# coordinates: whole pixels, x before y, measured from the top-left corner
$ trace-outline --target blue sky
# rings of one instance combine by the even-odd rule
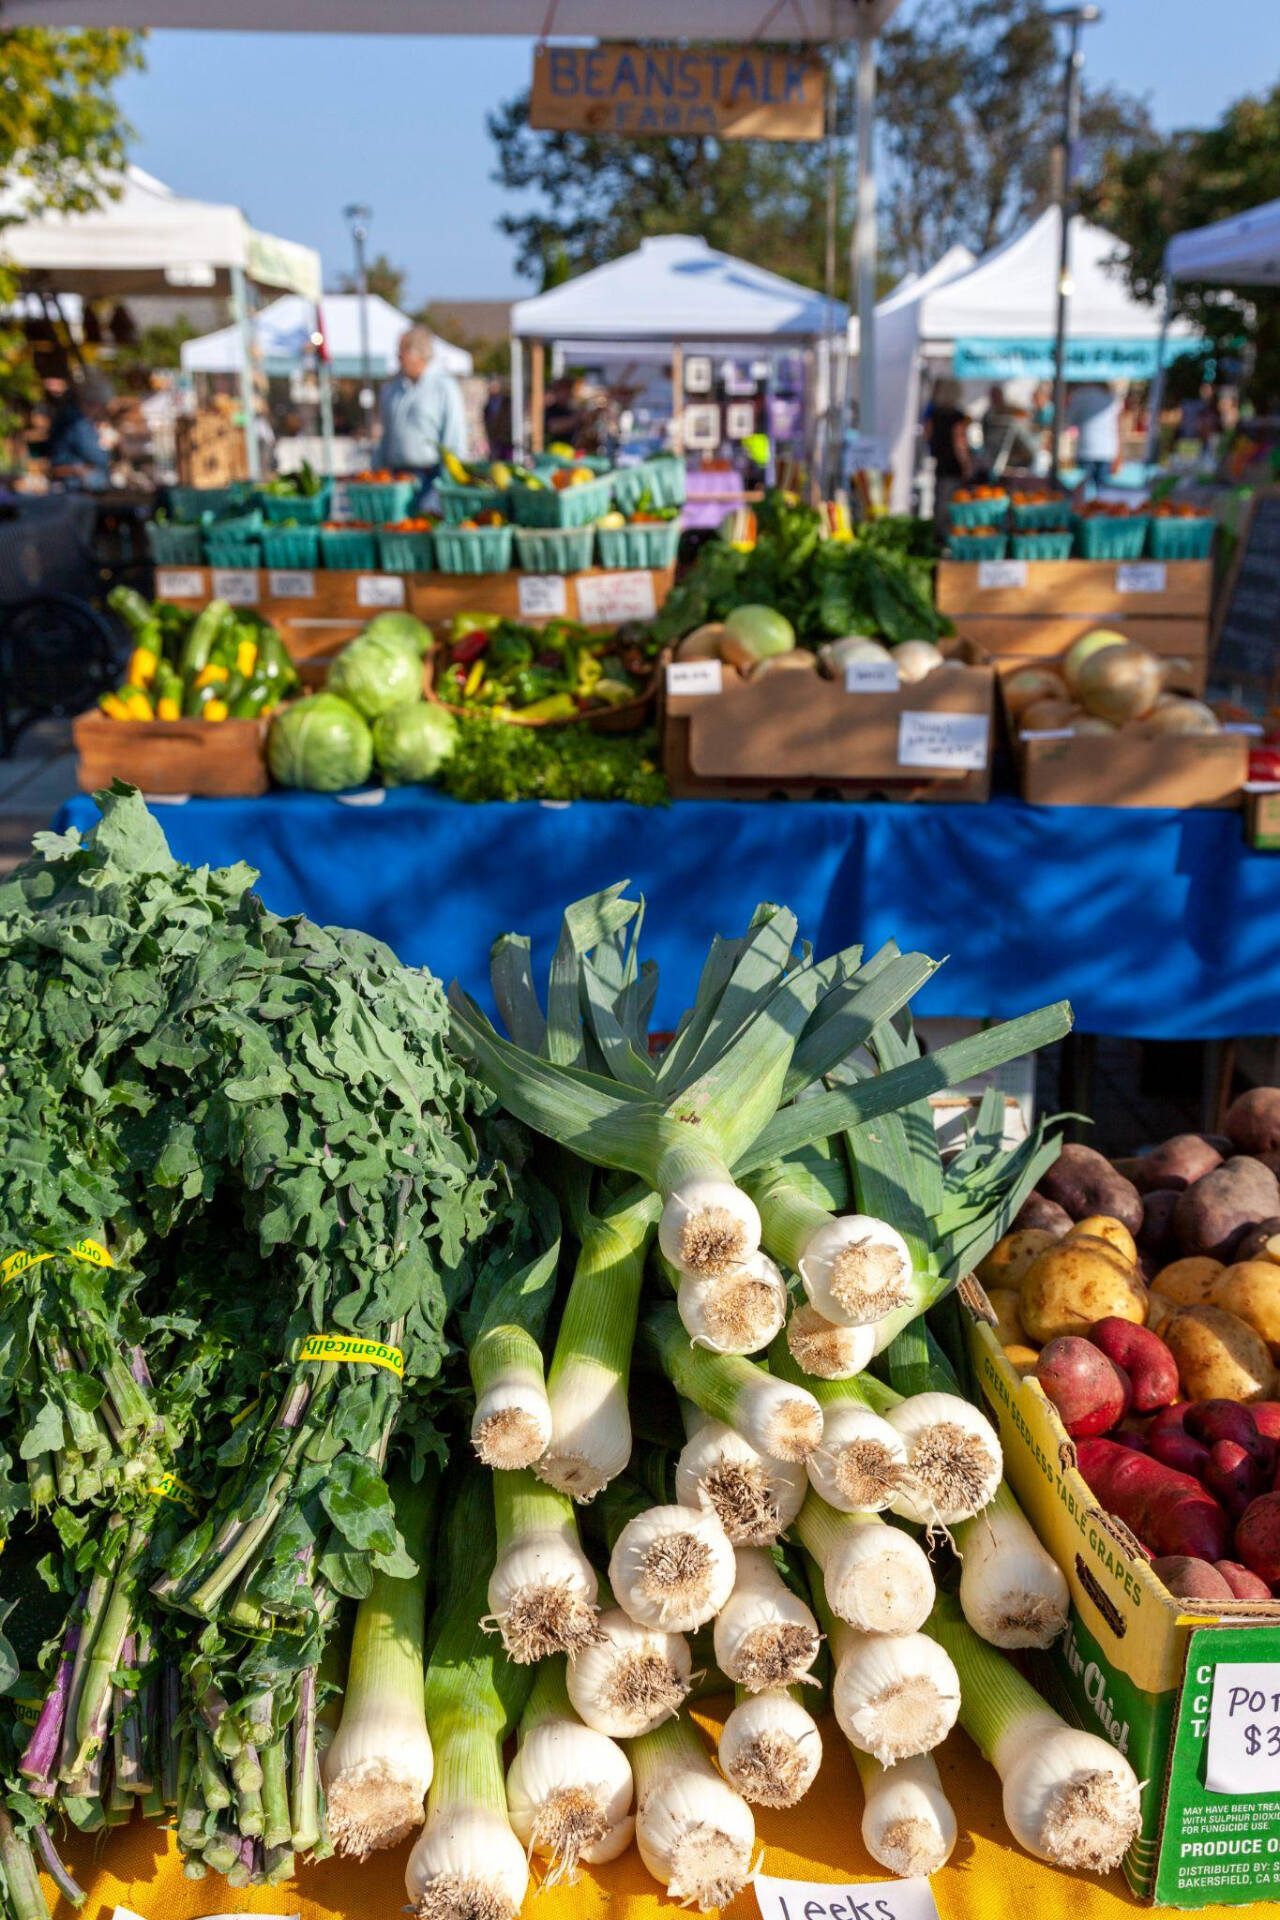
[[[374,208],[371,246],[407,268],[413,303],[433,297],[500,297],[519,291],[511,245],[494,227],[504,197],[488,177],[494,163],[484,115],[527,83],[533,43],[517,40],[207,33],[155,33],[148,46],[148,70],[122,87],[125,109],[137,132],[133,158],[183,194],[240,204],[260,227],[319,247],[329,277],[348,266],[350,245],[341,209],[361,199]],[[1086,33],[1089,74],[1148,96],[1158,123],[1165,128],[1208,123],[1232,99],[1280,80],[1280,8],[1271,0],[1162,0],[1103,0],[1105,19]]]

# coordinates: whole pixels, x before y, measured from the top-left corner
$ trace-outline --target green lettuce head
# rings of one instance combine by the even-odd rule
[[[307,696],[282,710],[272,721],[268,742],[268,763],[272,777],[279,785],[323,792],[334,792],[362,785],[369,777],[373,759],[373,738],[364,719],[348,701],[328,690]]]
[[[411,637],[398,633],[377,632],[371,627],[347,644],[335,659],[329,672],[328,689],[349,702],[370,722],[393,708],[422,698],[422,664],[416,645]]]
[[[457,720],[446,708],[423,700],[394,708],[377,718],[373,726],[373,745],[376,762],[388,786],[430,782],[456,747],[459,732]]]

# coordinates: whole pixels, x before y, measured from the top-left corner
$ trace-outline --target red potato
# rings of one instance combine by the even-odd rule
[[[1157,1263],[1155,1271],[1178,1258],[1179,1246],[1174,1219],[1178,1199],[1177,1191],[1171,1188],[1163,1188],[1145,1193],[1143,1199],[1143,1223],[1137,1236],[1140,1253],[1147,1255]]]
[[[1157,1557],[1152,1564],[1153,1570],[1171,1594],[1179,1598],[1205,1600],[1234,1598],[1234,1592],[1226,1577],[1210,1562],[1183,1555]]]
[[[1120,1427],[1114,1430],[1109,1437],[1117,1444],[1141,1454],[1146,1454],[1149,1450],[1145,1436],[1136,1429]]]
[[[1221,1164],[1223,1156],[1212,1137],[1201,1134],[1183,1134],[1174,1136],[1152,1151],[1125,1165],[1125,1171],[1140,1193],[1147,1194],[1157,1191],[1181,1191]]]
[[[1235,1551],[1242,1563],[1272,1588],[1280,1581],[1280,1493],[1272,1492],[1253,1500],[1238,1523],[1235,1538]]]
[[[1148,1329],[1115,1316],[1109,1316],[1097,1322],[1091,1330],[1089,1340],[1126,1373],[1132,1388],[1132,1406],[1136,1412],[1147,1413],[1170,1405],[1176,1400],[1179,1388],[1177,1367],[1172,1354],[1160,1337]]]
[[[1013,1223],[1013,1230],[1044,1230],[1057,1238],[1068,1232],[1073,1223],[1071,1216],[1055,1201],[1038,1191],[1033,1191],[1023,1204]]]
[[[1246,1451],[1260,1464],[1265,1458],[1265,1450],[1250,1408],[1225,1399],[1211,1399],[1189,1404],[1184,1421],[1185,1430],[1210,1446],[1220,1441],[1231,1441]]]
[[[1041,1178],[1038,1191],[1060,1204],[1074,1221],[1101,1214],[1118,1220],[1135,1236],[1142,1224],[1143,1214],[1141,1198],[1132,1183],[1114,1171],[1109,1161],[1094,1149],[1079,1143],[1067,1143],[1062,1147],[1058,1159]]]
[[[1266,1600],[1271,1597],[1269,1587],[1260,1577],[1238,1562],[1223,1560],[1216,1563],[1216,1570],[1226,1582],[1234,1598],[1241,1600]]]
[[[1280,1402],[1270,1401],[1251,1402],[1248,1410],[1260,1434],[1273,1440],[1280,1441]]]
[[[1246,1449],[1229,1440],[1218,1440],[1211,1446],[1208,1461],[1201,1476],[1202,1483],[1216,1498],[1230,1517],[1238,1520],[1253,1499],[1264,1490],[1265,1478],[1259,1464]]]
[[[1075,1438],[1085,1438],[1103,1433],[1115,1426],[1128,1410],[1131,1386],[1122,1371],[1092,1342],[1075,1335],[1063,1335],[1049,1341],[1041,1351],[1036,1376],[1047,1397],[1055,1404],[1068,1434]]]
[[[1200,1479],[1209,1462],[1210,1448],[1177,1426],[1156,1431],[1148,1430],[1147,1449],[1151,1456],[1162,1464],[1178,1472]]]
[[[1224,1127],[1237,1152],[1250,1155],[1275,1154],[1280,1152],[1280,1088],[1256,1087],[1239,1096],[1229,1109],[1224,1120]]]
[[[1215,1499],[1190,1475],[1172,1470],[1152,1457],[1146,1457],[1102,1438],[1088,1438],[1077,1444],[1077,1456],[1081,1474],[1103,1507],[1117,1517],[1155,1556],[1182,1555],[1214,1562],[1225,1556],[1229,1532],[1227,1517]]]

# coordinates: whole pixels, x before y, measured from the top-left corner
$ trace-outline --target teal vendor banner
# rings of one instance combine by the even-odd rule
[[[954,351],[954,376],[959,379],[1002,380],[1020,378],[1051,380],[1054,376],[1054,342],[1052,338],[991,338],[967,337],[956,340]],[[1065,370],[1068,381],[1129,379],[1144,380],[1155,376],[1157,360],[1157,339],[1115,340],[1068,337],[1065,349]],[[1197,340],[1173,339],[1166,341],[1165,363],[1191,352],[1203,351],[1206,343]]]

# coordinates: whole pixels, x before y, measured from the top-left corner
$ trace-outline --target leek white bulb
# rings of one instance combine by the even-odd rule
[[[755,1839],[754,1819],[747,1804],[714,1770],[691,1723],[682,1717],[632,1743],[631,1754],[637,1789],[636,1841],[645,1867],[675,1901],[707,1911],[725,1907],[748,1882]]]
[[[466,1799],[434,1808],[410,1856],[406,1870],[406,1887],[412,1911],[422,1920],[515,1920],[528,1891],[529,1871],[525,1851],[506,1818]]]
[[[841,1624],[832,1640],[837,1662],[832,1704],[838,1723],[850,1742],[889,1766],[912,1755],[928,1752],[941,1743],[954,1725],[960,1709],[960,1684],[952,1661],[935,1641],[918,1632],[894,1636],[859,1633]]]
[[[787,1324],[787,1344],[792,1357],[803,1372],[824,1379],[850,1378],[863,1372],[875,1356],[877,1349],[874,1327],[869,1326],[850,1327],[833,1323],[807,1302],[794,1307]]]
[[[613,1365],[600,1363],[590,1352],[558,1353],[549,1388],[552,1429],[547,1445],[534,1464],[538,1477],[582,1504],[590,1501],[625,1470],[632,1453],[632,1431],[628,1409],[626,1376]]]
[[[861,1825],[863,1843],[874,1860],[901,1878],[927,1877],[940,1869],[950,1857],[958,1834],[955,1813],[943,1789],[932,1754],[913,1755],[886,1769],[871,1755],[853,1747],[852,1751],[864,1790],[864,1808]]]
[[[997,1433],[977,1408],[955,1394],[933,1391],[911,1396],[885,1416],[906,1443],[910,1479],[891,1503],[894,1512],[921,1525],[944,1528],[980,1512],[994,1496],[1002,1478],[1002,1453]]]
[[[615,1738],[631,1738],[649,1731],[676,1713],[692,1684],[692,1661],[687,1641],[680,1634],[641,1626],[616,1607],[600,1615],[597,1641],[575,1652],[568,1663],[567,1690],[574,1709],[587,1726]]]
[[[906,1443],[886,1419],[854,1401],[823,1403],[823,1442],[805,1463],[810,1484],[832,1507],[848,1512],[876,1512],[888,1507],[908,1479]]]
[[[752,1692],[787,1686],[808,1674],[819,1652],[820,1635],[811,1609],[784,1583],[768,1551],[740,1547],[736,1553],[736,1576],[733,1591],[715,1619],[713,1641],[716,1664],[730,1680]]]
[[[718,1747],[719,1764],[727,1780],[749,1803],[779,1809],[795,1806],[806,1794],[818,1774],[822,1757],[822,1740],[817,1724],[803,1703],[788,1689],[775,1689],[752,1695],[739,1701],[726,1719]]]
[[[802,1504],[807,1486],[805,1468],[801,1463],[777,1460],[763,1453],[729,1425],[698,1413],[675,1468],[675,1490],[680,1504],[697,1507],[703,1494],[712,1504],[732,1544],[746,1546],[768,1545],[792,1523]]]
[[[761,1223],[756,1205],[733,1181],[707,1174],[696,1174],[682,1180],[667,1193],[660,1220],[658,1234],[661,1251],[678,1270],[705,1277],[720,1274],[749,1260],[760,1249]]]
[[[421,1681],[413,1695],[383,1693],[376,1701],[376,1711],[346,1712],[322,1761],[329,1826],[338,1852],[362,1859],[370,1852],[399,1844],[423,1823],[425,1798],[433,1775],[433,1752],[421,1706]]]
[[[1044,1714],[1025,1713],[997,1739],[992,1757],[1003,1784],[1002,1800],[1005,1820],[1014,1838],[1030,1853],[1072,1870],[1107,1872],[1119,1864],[1140,1826],[1140,1787],[1131,1765],[1102,1737],[1070,1727],[1048,1709]]]
[[[760,1249],[750,1258],[724,1272],[711,1275],[681,1274],[677,1294],[677,1311],[693,1343],[720,1353],[753,1354],[766,1348],[785,1323],[788,1291],[778,1266]]]
[[[704,1499],[699,1509],[678,1505],[651,1507],[628,1521],[617,1537],[609,1563],[609,1583],[620,1605],[638,1624],[676,1632],[690,1631],[715,1617],[732,1592],[736,1571],[734,1550],[709,1500]]]
[[[990,1505],[979,1514],[955,1527],[954,1544],[961,1556],[960,1603],[971,1626],[990,1644],[1007,1649],[1048,1648],[1067,1627],[1070,1593],[1061,1569],[1041,1544],[1003,1481]]]
[[[734,1423],[752,1445],[775,1460],[803,1463],[821,1442],[823,1421],[822,1410],[816,1399],[805,1389],[759,1371],[741,1393],[733,1414]]]
[[[808,1238],[797,1266],[809,1303],[825,1318],[840,1325],[869,1326],[907,1303],[911,1296],[913,1271],[910,1253],[902,1236],[888,1223],[866,1215],[846,1215],[828,1219]]]
[[[796,1523],[799,1537],[822,1571],[823,1589],[829,1609],[841,1620],[867,1634],[897,1635],[914,1633],[929,1616],[935,1597],[935,1585],[929,1559],[915,1539],[872,1514],[853,1514],[836,1511],[811,1492]]]
[[[555,1528],[524,1533],[499,1558],[489,1582],[488,1604],[510,1658],[520,1663],[535,1662],[557,1652],[568,1652],[589,1644],[597,1636],[597,1576],[576,1540]]]
[[[552,1426],[550,1405],[542,1381],[509,1376],[500,1378],[479,1395],[471,1424],[471,1442],[482,1464],[496,1470],[511,1470],[530,1465],[540,1457],[551,1439]]]
[[[627,1843],[631,1830],[629,1819],[633,1789],[630,1762],[615,1741],[568,1717],[543,1721],[524,1736],[506,1777],[511,1826],[526,1849],[548,1862],[547,1884],[575,1879],[579,1862],[595,1864],[612,1857]]]

